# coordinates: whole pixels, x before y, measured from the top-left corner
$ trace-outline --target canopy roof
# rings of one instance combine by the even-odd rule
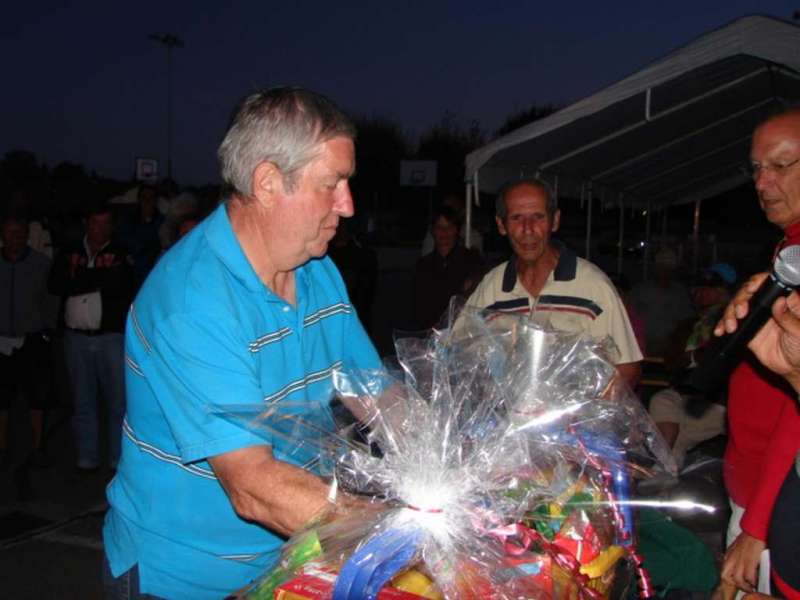
[[[538,174],[557,186],[558,195],[578,197],[590,181],[594,197],[613,204],[624,198],[625,204],[660,206],[698,200],[724,192],[748,180],[742,169],[748,157],[750,136],[755,125],[771,110],[784,101],[800,97],[800,27],[775,18],[749,15],[704,35],[628,77],[541,120],[518,129],[469,154],[466,160],[467,181],[476,181],[482,191],[494,193],[507,181]]]

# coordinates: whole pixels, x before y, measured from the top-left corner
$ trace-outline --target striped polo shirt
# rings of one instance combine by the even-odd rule
[[[276,458],[300,465],[305,458],[294,452],[300,447],[264,431],[255,434],[222,413],[255,413],[267,403],[284,402],[300,413],[320,414],[332,395],[332,371],[344,368],[375,369],[381,364],[348,298],[340,275],[329,258],[312,260],[295,270],[296,307],[272,293],[257,277],[236,239],[223,204],[161,259],[144,284],[128,315],[125,347],[127,407],[123,428],[123,447],[118,472],[108,489],[110,508],[104,528],[106,554],[115,577],[138,563],[142,592],[168,598],[221,598],[261,574],[277,557],[276,550],[284,540],[266,529],[238,518],[206,458],[257,444],[270,444]]]
[[[629,321],[626,310],[613,285],[604,273],[592,263],[578,257],[572,250],[554,241],[559,251],[559,259],[555,268],[549,275],[539,297],[532,297],[519,280],[514,259],[500,264],[487,274],[467,301],[468,306],[497,311],[528,314],[533,312],[537,321],[546,323],[558,330],[588,334],[597,339],[610,338],[619,352],[614,364],[621,364],[640,361],[642,356]]]

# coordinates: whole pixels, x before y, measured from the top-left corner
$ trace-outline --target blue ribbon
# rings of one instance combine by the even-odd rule
[[[332,600],[375,600],[381,589],[408,565],[417,552],[422,537],[420,529],[389,529],[375,536],[348,559],[342,568],[334,586]]]

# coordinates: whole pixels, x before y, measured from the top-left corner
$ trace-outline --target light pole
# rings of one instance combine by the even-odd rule
[[[176,47],[184,47],[183,41],[175,35],[171,34],[149,34],[148,39],[165,45],[167,50],[167,178],[172,180],[172,50]]]

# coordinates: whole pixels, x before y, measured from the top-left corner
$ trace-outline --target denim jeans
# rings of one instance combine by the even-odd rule
[[[78,466],[85,468],[98,466],[100,461],[98,430],[98,390],[102,393],[108,409],[108,464],[115,468],[119,459],[122,421],[125,413],[124,356],[124,336],[120,333],[109,333],[91,336],[68,330],[64,337],[65,355],[73,393],[74,407],[72,426],[77,452]]]
[[[141,594],[139,590],[139,582],[138,565],[134,565],[131,569],[116,578],[113,577],[107,558],[104,555],[103,568],[103,578],[104,596],[105,600],[160,600],[159,597],[147,594]]]

